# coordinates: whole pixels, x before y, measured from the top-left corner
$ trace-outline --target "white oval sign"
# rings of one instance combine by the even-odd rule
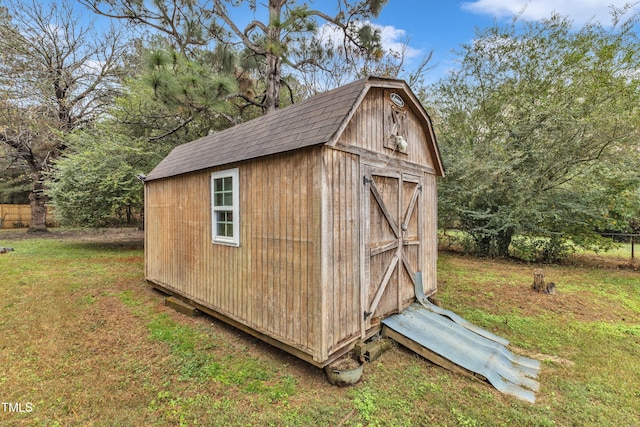
[[[396,93],[391,93],[390,96],[391,101],[395,104],[400,107],[404,107],[405,104],[401,96]]]

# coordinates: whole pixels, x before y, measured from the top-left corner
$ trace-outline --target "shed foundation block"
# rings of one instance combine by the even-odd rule
[[[364,358],[368,362],[372,362],[376,360],[383,354],[387,351],[393,348],[393,340],[386,338],[381,338],[383,339],[378,339],[367,342],[359,342],[355,345],[353,350],[355,354]]]
[[[198,314],[198,310],[194,307],[174,297],[170,296],[165,299],[165,306],[172,308],[177,311],[190,317],[194,317]]]

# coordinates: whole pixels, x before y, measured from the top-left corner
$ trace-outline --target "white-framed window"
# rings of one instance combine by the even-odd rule
[[[212,241],[216,243],[239,246],[239,177],[238,168],[211,173],[211,200],[212,222]]]

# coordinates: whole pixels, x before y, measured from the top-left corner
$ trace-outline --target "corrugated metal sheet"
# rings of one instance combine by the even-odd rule
[[[456,314],[450,311],[437,306],[429,302],[428,298],[425,296],[422,278],[422,272],[416,272],[414,280],[414,290],[417,301],[428,310],[444,316],[461,326],[466,328],[482,336],[505,346],[509,345],[509,341],[473,324]]]
[[[381,322],[387,327],[436,354],[471,372],[481,375],[499,391],[530,402],[535,402],[535,392],[539,390],[539,384],[536,379],[540,370],[540,363],[536,360],[513,354],[504,344],[477,333],[481,328],[475,326],[476,332],[452,320],[452,317],[462,319],[454,313],[437,307],[443,314],[439,314],[427,308],[419,303],[414,303],[401,313],[389,317]]]

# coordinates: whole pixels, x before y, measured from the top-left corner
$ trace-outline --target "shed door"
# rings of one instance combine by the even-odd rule
[[[401,311],[405,304],[415,297],[414,282],[417,272],[422,270],[422,215],[422,177],[398,171],[383,170],[366,167],[363,182],[365,190],[362,211],[364,216],[363,221],[364,280],[363,287],[363,303],[365,310],[363,317],[363,333],[389,314]]]

